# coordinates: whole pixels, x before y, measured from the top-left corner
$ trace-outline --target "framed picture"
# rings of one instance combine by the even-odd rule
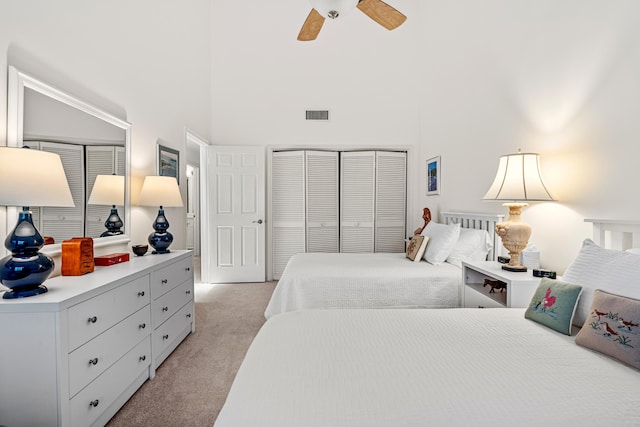
[[[441,184],[440,171],[441,167],[440,162],[440,156],[436,156],[428,160],[426,164],[427,174],[427,180],[426,184],[427,190],[426,195],[436,195],[440,194],[440,188]]]
[[[175,177],[179,185],[179,174],[180,156],[179,151],[162,145],[158,144],[158,170],[157,172],[159,176],[170,176]]]

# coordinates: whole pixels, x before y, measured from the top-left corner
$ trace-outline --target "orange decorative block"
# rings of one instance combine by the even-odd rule
[[[129,261],[129,253],[115,253],[106,255],[103,256],[95,257],[95,264],[99,266],[108,266],[120,263]]]
[[[65,276],[77,276],[86,274],[94,271],[93,242],[93,238],[83,237],[76,237],[62,242],[62,259],[61,274]]]

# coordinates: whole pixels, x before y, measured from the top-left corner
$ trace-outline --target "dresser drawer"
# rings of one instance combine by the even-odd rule
[[[162,295],[188,279],[193,277],[193,262],[191,257],[171,264],[151,273],[151,289],[153,293],[153,298],[156,299]]]
[[[70,397],[74,396],[84,387],[112,365],[126,353],[143,339],[150,334],[151,329],[150,314],[150,307],[147,305],[100,335],[72,352],[69,356],[69,377]]]
[[[74,397],[70,400],[70,410],[71,426],[85,426],[90,425],[99,418],[104,411],[124,392],[134,380],[150,366],[151,359],[150,352],[150,338],[147,337],[114,364]]]
[[[184,306],[175,314],[155,331],[153,335],[153,350],[154,358],[158,358],[160,356],[173,344],[183,330],[191,327],[193,316],[193,303],[189,302]]]
[[[69,308],[68,312],[69,334],[69,343],[68,352],[72,351],[98,335],[149,303],[149,276],[146,275],[84,302]]]
[[[193,282],[189,280],[184,282],[179,286],[166,293],[156,300],[152,302],[152,314],[153,328],[155,329],[168,319],[181,308],[184,304],[193,299]]]

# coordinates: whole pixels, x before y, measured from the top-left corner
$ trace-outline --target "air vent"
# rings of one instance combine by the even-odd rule
[[[329,111],[327,110],[307,110],[306,113],[306,120],[329,120]]]

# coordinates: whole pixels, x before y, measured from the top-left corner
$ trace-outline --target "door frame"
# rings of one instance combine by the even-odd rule
[[[195,213],[199,215],[200,235],[200,248],[201,270],[200,275],[202,283],[210,283],[209,244],[209,209],[203,209],[203,206],[208,206],[208,185],[207,174],[208,166],[207,147],[211,145],[208,141],[185,126],[185,144],[192,143],[198,145],[199,149],[199,173],[200,188],[199,195],[199,212]],[[186,233],[186,221],[185,223],[185,235]]]

